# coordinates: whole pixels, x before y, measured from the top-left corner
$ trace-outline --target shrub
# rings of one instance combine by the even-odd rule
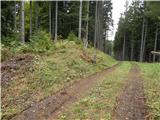
[[[70,32],[67,39],[70,41],[75,41],[76,44],[82,44],[82,40],[81,40],[78,38],[77,37],[73,32]]]
[[[28,44],[19,43],[21,44],[15,48],[13,48],[13,52],[16,54],[17,53],[26,53],[31,51],[31,49]]]
[[[4,46],[13,47],[17,47],[19,44],[20,35],[17,33],[18,34],[13,34],[9,36],[6,37],[2,36],[2,40],[1,41]]]
[[[78,40],[77,36],[72,32],[70,32],[67,39],[70,41],[74,41]]]
[[[45,52],[51,49],[53,43],[52,42],[49,36],[49,34],[44,31],[38,31],[38,32],[33,34],[30,40],[30,46],[32,51],[35,52]]]
[[[22,53],[26,53],[30,51],[30,50],[27,44],[23,44],[19,43],[19,45],[15,47],[12,47],[4,46],[4,44],[1,44],[1,60],[4,61],[10,59],[12,57],[13,57],[18,54]]]
[[[13,56],[11,55],[13,54],[9,48],[10,47],[7,47],[2,44],[1,45],[1,61],[4,61]]]
[[[20,42],[20,37],[18,33],[14,34],[9,35],[11,36],[5,36],[7,37],[2,36],[1,47],[1,60],[4,61],[14,56],[17,52],[20,53],[19,51],[23,51],[22,52],[24,51],[20,48],[22,46]]]

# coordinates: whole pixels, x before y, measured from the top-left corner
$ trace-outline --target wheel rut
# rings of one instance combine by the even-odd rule
[[[113,120],[146,120],[147,118],[145,117],[146,113],[145,99],[144,97],[143,84],[143,80],[140,74],[140,69],[137,65],[133,65],[128,75],[128,77],[126,81],[125,86],[123,90],[117,98],[117,104],[114,109],[113,112]]]
[[[106,74],[112,72],[120,63],[117,64],[100,72],[94,74],[86,78],[79,80],[71,85],[66,87],[63,89],[62,89],[53,95],[48,97],[45,99],[37,103],[25,110],[11,118],[11,120],[53,120],[66,108],[72,104],[77,101],[81,98],[93,87],[104,78]]]

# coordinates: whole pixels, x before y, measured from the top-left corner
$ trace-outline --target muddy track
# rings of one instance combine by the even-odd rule
[[[144,96],[143,85],[143,81],[140,75],[140,70],[138,66],[137,65],[133,65],[128,75],[128,77],[126,81],[125,86],[123,90],[119,96],[117,98],[117,104],[114,109],[113,114],[113,120],[146,120],[145,116],[146,114],[146,110]]]
[[[45,120],[47,119],[52,120],[56,119],[57,115],[73,103],[77,101],[85,95],[89,89],[90,89],[98,83],[98,81],[102,80],[103,76],[104,78],[106,74],[111,72],[121,63],[117,64],[112,67],[106,69],[100,72],[94,74],[86,78],[79,80],[71,85],[64,88],[53,95],[35,104],[29,108],[25,110],[19,114],[14,116],[11,120]]]

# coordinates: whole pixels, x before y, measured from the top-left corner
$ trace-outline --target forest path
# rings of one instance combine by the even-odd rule
[[[137,65],[133,65],[128,75],[128,77],[126,81],[125,86],[123,90],[118,97],[117,102],[117,104],[114,109],[113,114],[113,120],[145,120],[146,110],[144,99],[143,82],[143,81],[140,75],[140,69]]]
[[[19,114],[13,117],[12,120],[43,120],[52,118],[51,119],[53,120],[54,118],[55,120],[59,113],[60,113],[68,106],[69,106],[80,99],[81,98],[86,95],[88,91],[92,88],[105,77],[107,73],[113,72],[120,63],[113,66],[95,74],[81,80],[72,84],[71,86],[68,86],[63,89],[59,91],[55,94],[35,104],[31,107],[27,109]]]

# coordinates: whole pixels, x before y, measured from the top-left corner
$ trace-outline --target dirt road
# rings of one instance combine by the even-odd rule
[[[114,71],[117,66],[117,65],[114,66],[101,72],[99,72],[84,79],[79,80],[79,81],[74,83],[70,86],[68,86],[63,89],[59,91],[55,94],[35,104],[31,107],[27,109],[19,114],[13,117],[12,120],[55,120],[60,113],[64,113],[62,112],[69,107],[74,103],[78,101],[83,97],[86,96],[90,89],[94,87],[97,83],[102,81],[104,77],[106,77],[107,73],[110,73]],[[140,71],[139,67],[137,65],[133,65],[131,69],[128,74],[127,80],[125,81],[125,85],[123,89],[119,94],[119,96],[117,96],[117,103],[114,108],[112,118],[114,120],[146,120],[145,115],[146,117],[147,110],[145,106],[145,101],[143,87],[143,79],[141,78]]]
[[[140,70],[138,66],[134,64],[130,71],[124,88],[120,95],[118,96],[117,100],[117,104],[114,110],[113,115],[113,120],[146,120],[145,115],[146,115],[146,111],[144,99],[143,82],[143,81],[140,75]]]
[[[68,106],[69,106],[80,99],[82,97],[94,86],[100,81],[101,81],[103,77],[105,77],[107,73],[111,72],[116,68],[118,64],[114,66],[103,71],[97,73],[86,78],[82,80],[79,80],[72,85],[64,88],[64,89],[59,91],[55,94],[35,104],[31,107],[27,109],[21,113],[13,117],[12,120],[41,120],[52,119],[52,120],[56,119],[56,116],[61,112]]]

